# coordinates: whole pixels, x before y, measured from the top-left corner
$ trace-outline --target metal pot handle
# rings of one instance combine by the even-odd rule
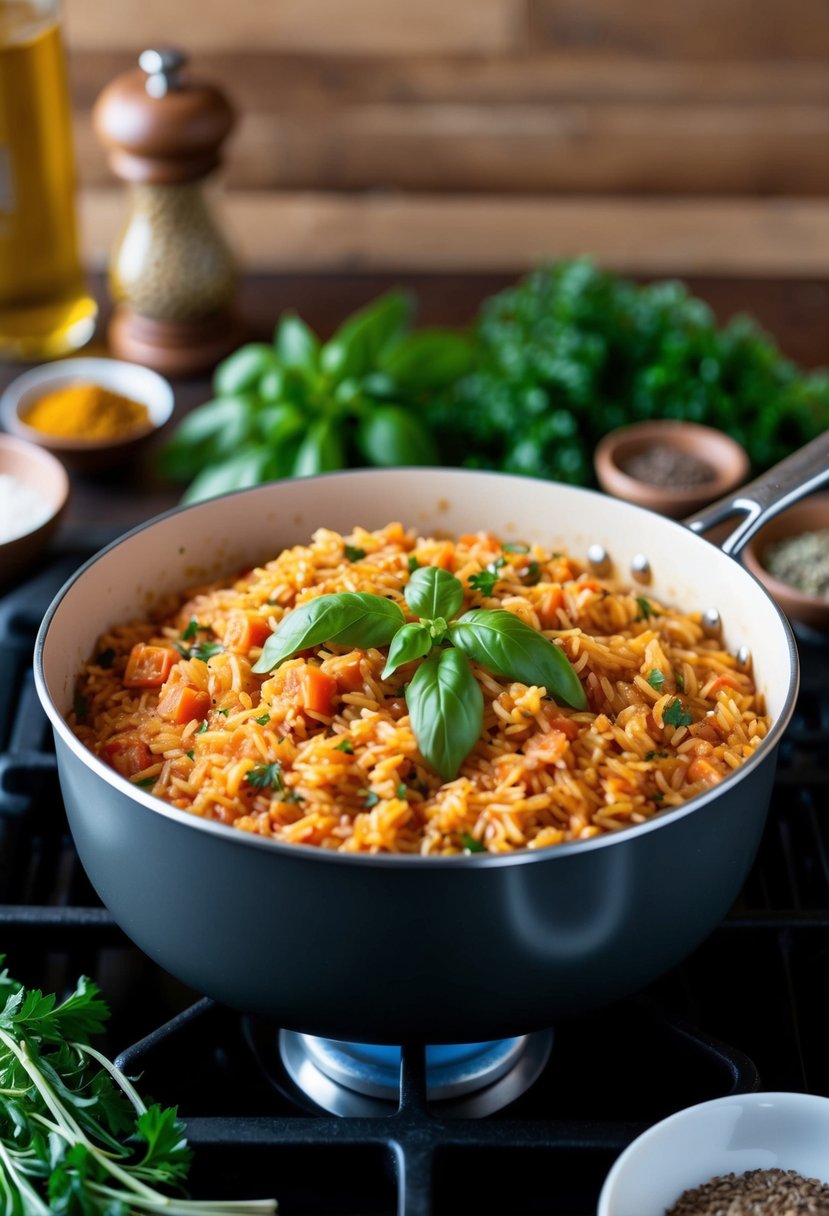
[[[736,557],[751,537],[774,516],[829,481],[829,429],[819,436],[749,483],[719,500],[684,522],[695,533],[703,533],[736,514],[742,514],[743,518],[720,546],[724,553]]]

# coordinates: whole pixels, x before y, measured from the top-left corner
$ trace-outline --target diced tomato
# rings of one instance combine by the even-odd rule
[[[128,660],[123,679],[124,686],[136,688],[145,687],[159,687],[165,682],[178,658],[177,652],[168,647],[137,643],[132,649]]]
[[[158,712],[161,717],[177,725],[182,725],[194,719],[202,719],[206,717],[211,705],[210,694],[190,684],[181,682],[169,685],[161,695],[158,705]]]
[[[332,716],[337,690],[337,681],[327,673],[322,671],[319,667],[308,665],[302,673],[300,688],[300,696],[303,708],[327,716]]]
[[[454,564],[455,548],[452,542],[449,541],[441,543],[430,558],[428,564],[434,566],[438,567],[450,572],[453,570]]]
[[[578,724],[571,720],[560,716],[551,719],[550,726],[565,735],[568,740],[572,741],[579,735],[579,728]]]
[[[141,740],[133,736],[123,736],[110,739],[102,748],[102,756],[109,765],[124,777],[129,778],[149,767],[153,762],[153,757],[147,745]]]
[[[230,615],[224,634],[223,641],[226,649],[245,654],[253,647],[262,647],[272,632],[266,620],[260,617],[250,616],[243,612],[237,612]]]
[[[543,629],[553,629],[559,624],[558,609],[562,606],[564,598],[561,587],[553,587],[543,594],[536,607],[537,614]]]
[[[340,690],[344,692],[354,692],[362,689],[363,681],[360,656],[357,656],[338,668],[336,674],[336,682]]]

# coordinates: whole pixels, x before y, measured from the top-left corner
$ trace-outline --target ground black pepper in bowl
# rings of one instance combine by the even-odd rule
[[[666,443],[656,443],[633,453],[619,462],[619,467],[629,476],[652,485],[661,486],[696,486],[715,479],[715,470],[708,462],[687,451]]]
[[[665,1216],[829,1216],[829,1184],[813,1178],[805,1178],[794,1171],[774,1168],[752,1170],[740,1175],[732,1173],[715,1177],[698,1187],[686,1190],[669,1210]]]

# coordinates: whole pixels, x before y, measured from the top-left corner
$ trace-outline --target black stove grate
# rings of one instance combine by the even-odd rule
[[[758,1087],[829,1094],[825,1029],[829,1006],[829,755],[829,647],[803,640],[802,689],[793,723],[783,740],[769,820],[755,866],[729,917],[691,958],[639,996],[556,1026],[552,1056],[540,1079],[512,1105],[485,1119],[449,1119],[425,1099],[423,1050],[409,1045],[403,1049],[400,1106],[387,1118],[340,1118],[321,1113],[297,1092],[278,1060],[276,1030],[200,998],[158,969],[122,935],[86,880],[69,837],[59,791],[50,731],[37,699],[30,665],[34,636],[51,598],[79,562],[71,553],[0,602],[0,942],[11,970],[25,982],[60,992],[84,972],[101,983],[114,1011],[105,1048],[160,1102],[179,1106],[196,1152],[192,1188],[203,1195],[277,1196],[284,1216],[443,1216],[460,1211],[585,1216],[593,1212],[602,1180],[619,1151],[644,1127],[692,1102]]]

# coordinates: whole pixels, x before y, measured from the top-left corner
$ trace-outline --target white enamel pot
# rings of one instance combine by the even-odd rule
[[[591,491],[503,475],[445,468],[353,471],[267,485],[168,513],[130,533],[94,557],[62,589],[44,619],[35,649],[36,684],[54,731],[62,790],[75,843],[92,883],[120,926],[159,965],[199,991],[288,1028],[339,1038],[385,1043],[475,1041],[522,1033],[639,989],[689,954],[724,917],[747,875],[763,830],[774,774],[776,750],[795,703],[798,681],[796,648],[787,622],[760,584],[729,555],[681,524]],[[686,610],[716,608],[729,649],[747,647],[774,726],[756,754],[720,785],[683,806],[616,834],[536,852],[444,858],[348,855],[270,841],[176,810],[129,783],[83,748],[65,723],[77,675],[103,630],[145,612],[157,596],[273,556],[284,546],[306,541],[316,528],[380,527],[396,519],[424,534],[485,530],[581,555],[601,544],[622,578],[644,554],[652,575],[646,591]],[[693,526],[736,512],[745,518],[726,546],[733,553],[765,518],[825,479],[829,446],[824,438]]]

